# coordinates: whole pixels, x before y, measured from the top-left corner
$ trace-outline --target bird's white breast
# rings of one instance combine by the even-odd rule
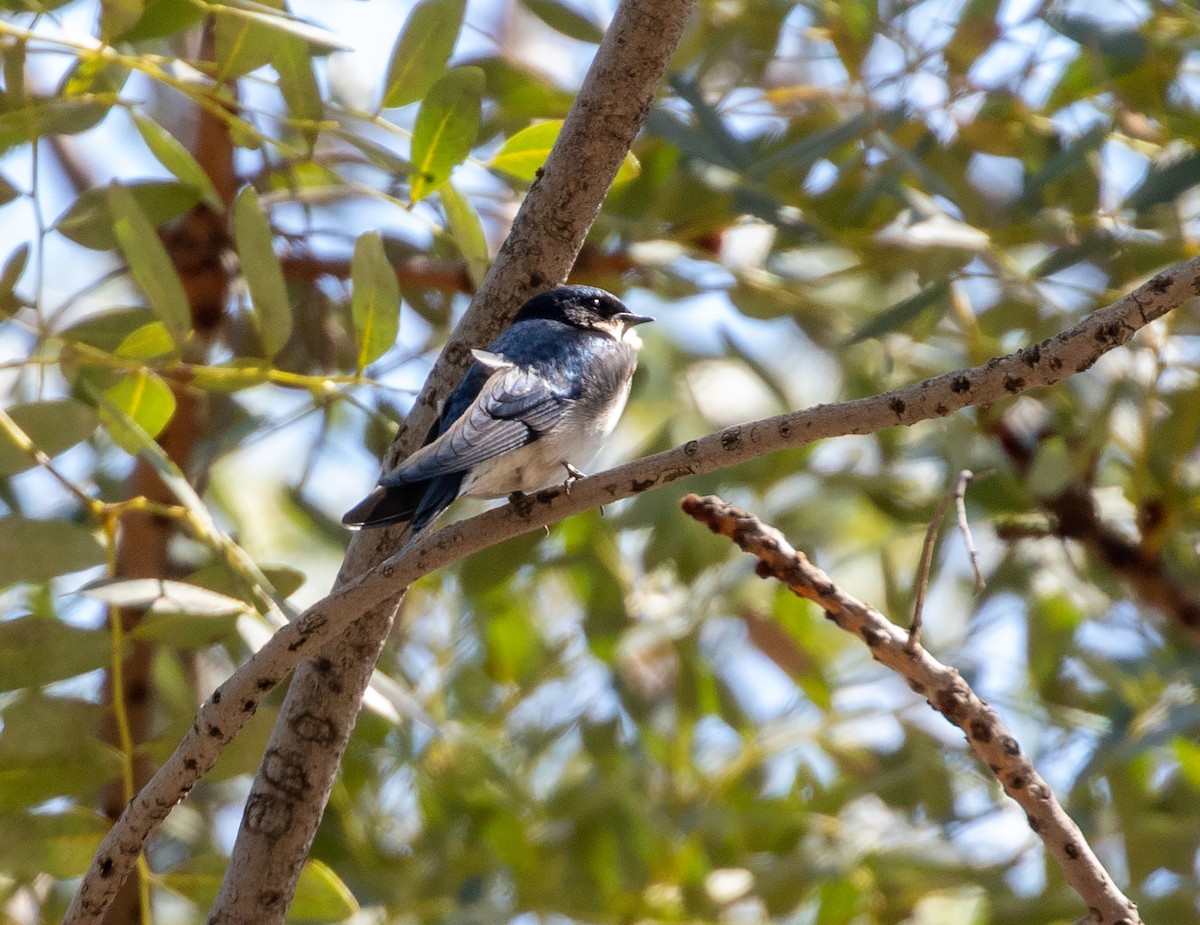
[[[615,428],[628,399],[631,381],[627,378],[622,388],[604,405],[599,407],[585,399],[575,403],[553,430],[527,445],[475,467],[464,479],[461,495],[483,499],[504,497],[516,491],[527,493],[565,483],[568,474],[566,463],[584,471]]]

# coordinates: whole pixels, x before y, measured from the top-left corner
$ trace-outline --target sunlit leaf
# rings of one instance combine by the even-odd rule
[[[415,203],[435,191],[449,179],[452,168],[463,161],[469,153],[479,133],[484,74],[479,68],[465,67],[452,70],[434,86],[422,102],[417,116],[412,139],[413,171],[411,185],[411,198]]]
[[[488,164],[494,168],[522,180],[532,181],[544,165],[557,139],[563,124],[563,120],[551,120],[529,126],[507,139]],[[640,173],[640,165],[632,152],[627,152],[613,182],[614,187],[637,178]]]
[[[234,206],[234,231],[242,270],[251,298],[256,322],[268,358],[274,357],[289,340],[292,329],[292,313],[281,266],[274,250],[273,234],[253,187],[247,186],[237,196]]]
[[[131,420],[149,436],[157,436],[171,419],[176,407],[175,397],[169,385],[159,376],[147,370],[141,369],[124,374],[102,393],[107,402],[99,408],[100,420],[115,442],[132,455],[138,452],[141,442],[131,438],[123,416],[112,414],[109,404]]]
[[[369,364],[384,354],[394,344],[399,328],[400,294],[394,270],[386,256],[379,232],[369,232],[358,237],[351,262],[352,294],[352,316],[357,340],[359,345],[357,367],[360,372]]]
[[[341,921],[355,914],[360,906],[351,891],[332,869],[318,860],[310,859],[303,866],[297,883],[295,896],[289,911],[289,916],[294,919],[310,921]]]
[[[382,96],[382,107],[389,108],[406,105],[422,98],[444,73],[447,62],[455,46],[463,19],[465,0],[422,0],[411,11],[403,29],[398,37],[390,58]]]

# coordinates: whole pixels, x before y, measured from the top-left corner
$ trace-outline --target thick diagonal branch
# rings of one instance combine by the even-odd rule
[[[612,181],[644,119],[692,6],[692,0],[622,0],[538,180],[533,184],[488,275],[427,380],[384,463],[387,469],[413,451],[431,426],[438,407],[471,362],[470,349],[490,343],[528,297],[566,279]],[[343,635],[297,671],[252,788],[226,876],[209,921],[213,922],[282,922],[313,838],[379,652],[390,631],[403,587],[398,585],[393,594],[373,607]],[[350,546],[338,580],[340,584],[370,571],[397,548],[404,535],[394,529],[359,533]]]
[[[729,428],[675,448],[581,480],[567,493],[555,489],[450,525],[396,552],[372,570],[346,582],[278,634],[219,688],[202,708],[192,729],[103,840],[73,902],[67,922],[95,922],[114,879],[125,875],[150,834],[207,770],[271,688],[294,667],[365,614],[396,598],[415,579],[491,546],[578,513],[694,475],[714,472],[776,451],[835,436],[870,433],[890,426],[915,424],[973,404],[986,405],[1008,395],[1055,382],[1092,364],[1102,353],[1128,341],[1138,329],[1200,294],[1200,257],[1158,275],[1116,303],[1099,310],[1061,334],[1028,348],[978,367],[944,375],[866,399],[821,406]]]
[[[1136,905],[1121,893],[1078,828],[995,711],[976,695],[956,669],[940,663],[918,644],[912,645],[907,633],[874,608],[849,595],[803,555],[792,548],[780,532],[717,497],[689,495],[682,500],[683,511],[758,559],[757,573],[761,577],[773,577],[787,585],[794,593],[817,604],[837,626],[860,637],[877,661],[904,677],[914,692],[926,697],[928,704],[965,732],[970,749],[989,767],[1008,795],[1025,810],[1030,828],[1039,836],[1059,865],[1068,884],[1081,896],[1088,910],[1088,925],[1140,925]]]

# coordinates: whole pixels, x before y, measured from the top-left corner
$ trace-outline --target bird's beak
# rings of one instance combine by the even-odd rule
[[[624,325],[627,329],[642,324],[655,321],[654,317],[625,312],[616,316]]]

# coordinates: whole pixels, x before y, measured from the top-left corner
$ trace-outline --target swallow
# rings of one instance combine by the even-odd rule
[[[473,350],[474,362],[447,401],[423,445],[383,478],[368,496],[344,515],[341,523],[352,529],[408,523],[413,535],[426,527],[460,496],[491,500],[571,482],[580,477],[615,427],[625,407],[642,342],[635,328],[654,319],[630,312],[617,297],[599,288],[569,285],[540,294],[524,304],[509,327],[484,350]]]

